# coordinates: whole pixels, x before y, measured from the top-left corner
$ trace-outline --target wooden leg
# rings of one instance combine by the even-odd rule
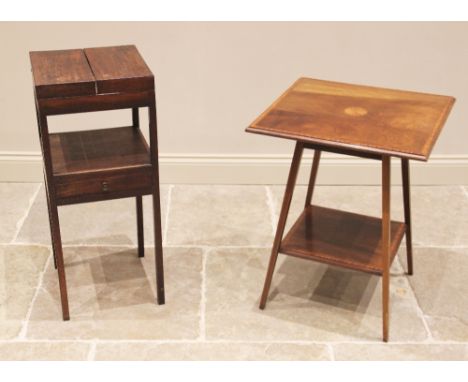
[[[142,195],[136,197],[136,204],[137,226],[138,252],[138,257],[144,257],[144,235],[143,226],[142,199]],[[140,124],[139,119],[139,108],[132,108],[132,123],[134,128],[139,129]]]
[[[390,233],[391,235],[390,226],[390,181],[391,177],[390,172],[390,157],[385,155],[382,159],[382,242],[381,246],[383,266],[382,285],[383,320],[383,341],[388,343],[389,333],[389,298],[390,276]]]
[[[303,151],[303,145],[301,142],[297,142],[295,148],[287,183],[279,219],[270,258],[260,303],[260,309],[264,309],[268,295],[279,251],[289,210],[297,177]]]
[[[156,133],[157,129],[156,124],[156,108],[154,103],[153,105],[149,107],[150,135],[150,142],[151,156],[153,168],[153,209],[154,225],[155,247],[156,279],[157,300],[160,305],[165,303],[164,277],[163,264],[162,230],[161,221],[160,194],[159,179],[159,171],[157,149],[157,138]]]
[[[305,207],[308,207],[311,203],[313,193],[316,181],[321,154],[321,150],[315,150],[314,152],[314,156],[312,165],[311,170],[309,182],[308,189],[305,202]]]
[[[70,320],[67,290],[63,255],[58,213],[57,207],[53,200],[49,200],[50,208],[50,221],[52,241],[53,249],[55,256],[57,265],[62,308],[63,320]]]
[[[44,155],[45,181],[46,192],[48,205],[52,244],[55,262],[58,273],[62,310],[63,320],[70,320],[67,290],[62,247],[61,237],[58,212],[53,185],[52,165],[50,151],[50,147],[48,129],[47,116],[40,113],[37,109],[38,125],[40,131],[41,145],[42,151]]]
[[[139,128],[139,108],[132,108],[132,123],[133,127]]]
[[[50,199],[48,190],[47,181],[45,175],[44,176],[44,184],[46,195],[47,206],[48,210],[49,222],[53,221],[52,220],[51,214]],[[55,250],[55,248],[52,244],[52,248],[54,264],[55,269],[57,269],[57,260]],[[53,232],[52,228],[52,224],[50,223],[51,238],[52,238]]]
[[[144,257],[144,241],[143,220],[143,214],[142,197],[141,195],[136,197],[136,204],[137,226],[138,248],[138,256],[140,257]]]
[[[410,189],[409,159],[401,159],[402,169],[403,196],[404,200],[404,211],[406,230],[406,239],[407,259],[408,275],[413,275],[413,268],[412,245],[412,240],[411,217]]]

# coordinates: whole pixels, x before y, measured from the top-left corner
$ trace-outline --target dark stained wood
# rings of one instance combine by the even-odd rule
[[[402,173],[403,194],[404,206],[404,212],[406,228],[406,241],[407,259],[408,275],[413,275],[413,269],[412,246],[412,240],[411,217],[410,187],[409,161],[406,159],[401,159]]]
[[[54,259],[56,263],[58,274],[62,311],[62,316],[65,321],[70,319],[67,288],[64,262],[62,245],[60,227],[55,191],[54,182],[52,172],[52,166],[48,136],[49,132],[48,127],[47,117],[37,110],[39,128],[41,132],[41,145],[44,155],[44,163],[48,201],[49,213],[49,218]]]
[[[452,97],[355,85],[304,78],[300,78],[277,100],[248,127],[246,131],[336,147],[352,149],[364,152],[389,155],[426,161],[456,99]]]
[[[297,142],[295,148],[287,183],[282,205],[279,219],[273,245],[271,253],[263,290],[259,306],[261,310],[265,308],[267,299],[279,251],[283,235],[292,198],[294,189],[296,182],[303,151],[303,145],[301,142]]]
[[[154,93],[153,95],[150,106],[148,109],[150,141],[150,153],[152,166],[153,184],[153,212],[154,226],[155,248],[156,285],[157,297],[158,304],[165,304],[165,293],[164,282],[163,259],[162,234],[160,198],[159,176],[158,155],[157,146],[158,148],[157,131],[156,108]]]
[[[136,206],[137,228],[137,232],[138,250],[138,254],[139,258],[144,257],[144,233],[143,222],[144,224],[143,217],[143,207],[142,196],[137,196],[136,199]]]
[[[388,343],[389,335],[389,323],[390,309],[389,305],[390,285],[390,266],[400,243],[398,240],[398,245],[394,245],[393,234],[393,224],[390,218],[390,212],[391,198],[390,194],[391,190],[391,158],[385,155],[382,159],[382,200],[381,241],[381,254],[380,258],[382,269],[382,297],[383,331],[383,341]],[[403,233],[401,229],[398,235],[401,235],[400,240],[402,239]],[[405,228],[402,224],[399,226]]]
[[[138,254],[139,258],[144,257],[144,226],[143,209],[143,205],[142,196],[140,195],[136,197],[136,206],[137,228]],[[140,135],[141,133],[139,129],[140,125],[139,116],[139,108],[132,108],[132,126]],[[149,153],[149,149],[146,144],[146,141],[143,139],[146,148]],[[152,181],[152,179],[149,180]]]
[[[48,213],[49,221],[52,221],[51,208],[49,195],[48,191],[48,187],[45,187],[46,195],[46,200]],[[53,257],[54,263],[54,268],[57,269],[57,258],[54,247],[52,246]],[[52,227],[50,224],[50,233],[51,237],[53,236]],[[46,184],[45,174],[44,172],[44,183]]]
[[[46,167],[44,164],[43,168],[43,172],[45,188],[47,207],[48,212],[49,222],[52,222],[51,207],[49,192],[49,188],[47,184],[47,176]],[[42,117],[39,114],[39,109],[37,106],[37,97],[36,100],[36,119],[40,140],[41,152],[43,156],[45,156],[42,136],[41,121]],[[57,269],[57,256],[55,252],[54,246],[52,244],[52,249],[54,264],[55,269]],[[53,236],[53,227],[49,223],[51,239]],[[48,130],[47,125],[46,126],[46,130]],[[46,161],[43,162],[46,164]],[[47,123],[47,119],[45,122]]]
[[[111,93],[120,92],[123,88],[127,91],[142,91],[149,90],[154,88],[154,77],[150,70],[140,55],[136,47],[132,45],[126,46],[107,47],[97,48],[88,48],[84,50],[96,80],[97,88],[97,93]]]
[[[383,273],[381,241],[381,219],[317,206],[307,206],[283,240],[279,252],[292,256],[314,260],[328,264],[379,275]],[[392,233],[391,252],[393,260],[404,233],[404,223],[392,222]]]
[[[61,98],[40,99],[39,102],[41,109],[48,115],[59,115],[77,113],[100,111],[123,109],[139,107],[148,107],[149,105],[148,100],[152,93],[153,92],[140,92],[136,93],[123,93],[107,94],[92,96],[73,97]]]
[[[58,176],[76,173],[80,173],[92,171],[101,171],[111,169],[118,169],[141,166],[151,166],[150,155],[140,130],[131,127],[112,128],[61,133],[50,134],[50,142],[53,167],[53,173]]]
[[[64,176],[56,177],[56,191],[57,199],[59,204],[66,203],[72,200],[76,197],[83,198],[87,196],[91,196],[91,201],[93,195],[104,200],[119,198],[122,193],[125,195],[130,194],[147,194],[152,188],[152,168],[149,164],[148,166],[125,169],[92,172],[75,174],[72,176]]]
[[[36,94],[38,98],[43,98],[54,97],[57,95],[64,96],[95,95],[95,79],[90,68],[83,50],[77,49],[72,50],[48,51],[30,52],[30,58],[31,62]]]
[[[314,189],[315,188],[316,178],[318,173],[318,169],[321,155],[321,151],[319,150],[315,150],[313,159],[309,181],[308,188],[305,201],[305,207],[309,206],[311,203],[312,198]]]
[[[35,101],[41,147],[44,160],[45,180],[54,259],[58,273],[63,317],[64,321],[70,318],[58,213],[57,206],[129,197],[134,197],[136,201],[137,217],[138,253],[141,258],[144,254],[142,195],[153,194],[157,296],[159,305],[165,302],[164,288],[163,259],[157,142],[156,109],[153,77],[134,47],[90,49],[91,60],[82,50],[51,52],[31,52],[31,59],[35,90]],[[133,125],[128,127],[49,134],[46,117],[53,115],[107,110],[131,109]],[[138,107],[148,107],[150,119],[150,146],[145,140],[139,127]],[[97,94],[96,92],[112,92],[112,94]],[[95,74],[91,70],[90,61],[94,66]]]
[[[76,204],[95,202],[126,198],[136,197],[137,194],[142,195],[150,195],[153,193],[152,188],[142,190],[141,188],[136,192],[135,190],[130,188],[131,189],[123,189],[123,190],[98,194],[84,194],[79,196],[75,196],[63,198],[57,200],[57,206]]]
[[[52,51],[29,52],[31,61],[36,94],[39,99],[56,98],[79,96],[93,96],[97,94],[118,93],[132,93],[146,91],[154,89],[154,76],[134,45],[122,46]]]

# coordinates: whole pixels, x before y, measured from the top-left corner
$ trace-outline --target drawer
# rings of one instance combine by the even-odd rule
[[[122,170],[113,170],[88,173],[59,176],[54,176],[57,201],[58,204],[64,204],[104,200],[127,197],[138,195],[149,194],[152,192],[152,166],[145,166],[138,168],[129,168]]]

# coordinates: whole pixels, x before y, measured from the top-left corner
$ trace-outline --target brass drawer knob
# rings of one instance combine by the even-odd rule
[[[109,187],[108,182],[104,181],[102,183],[102,190],[103,192],[107,192],[109,189]]]

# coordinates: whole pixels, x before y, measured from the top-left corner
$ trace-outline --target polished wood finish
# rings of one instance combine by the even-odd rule
[[[314,188],[315,188],[316,179],[321,155],[321,151],[319,150],[315,150],[310,174],[308,188],[305,201],[305,208],[309,206],[311,203]]]
[[[131,45],[123,46],[96,48],[91,48],[83,49],[96,80],[96,88],[98,93],[114,93],[125,87],[126,91],[142,91],[154,89],[154,79],[153,75],[139,53],[135,46]]]
[[[373,217],[321,207],[309,204],[304,210],[283,240],[280,249],[280,253],[302,258],[309,259],[328,264],[379,275],[383,275],[384,269],[382,262],[381,233],[381,219]],[[398,222],[391,222],[391,239],[390,252],[392,261],[395,256],[405,231],[405,224]]]
[[[40,99],[38,100],[40,108],[48,115],[59,115],[76,113],[100,111],[123,109],[144,107],[148,107],[148,98],[155,93],[148,91],[143,92],[133,93],[122,93],[102,94],[90,96],[71,97],[63,98],[56,98]]]
[[[382,276],[382,332],[385,343],[389,338],[389,320],[390,268],[402,239],[406,235],[408,274],[413,274],[410,195],[409,159],[427,160],[455,100],[451,97],[355,85],[301,78],[297,81],[249,126],[245,131],[296,140],[296,146],[285,192],[280,216],[260,302],[261,310],[265,307],[277,258],[279,252],[289,255]],[[379,160],[382,166],[382,219],[315,206],[311,204],[322,151]],[[283,235],[303,148],[315,150],[304,210],[283,240]],[[390,166],[391,156],[401,157],[405,223],[392,222],[390,218]]]
[[[277,100],[246,129],[250,132],[270,135],[338,148],[352,149],[364,152],[389,155],[420,160],[427,160],[455,100],[453,97],[347,84],[306,78],[300,78]]]
[[[35,87],[36,96],[39,98],[44,98],[55,97],[58,93],[63,97],[70,96],[91,95],[95,95],[95,79],[83,50],[77,49],[72,50],[49,51],[39,52],[30,52],[30,56]]]
[[[279,219],[273,245],[271,253],[266,277],[259,307],[263,310],[265,307],[278,255],[285,227],[294,189],[296,182],[303,151],[303,145],[301,142],[297,142],[295,148],[287,183]]]
[[[162,235],[161,210],[160,205],[159,169],[158,162],[158,153],[157,149],[158,145],[157,136],[157,130],[156,109],[155,98],[153,94],[148,110],[149,115],[150,151],[151,160],[153,167],[153,210],[154,226],[155,248],[156,285],[157,300],[160,305],[165,303],[164,275],[163,270],[163,258]]]
[[[134,167],[151,166],[149,151],[146,145],[145,140],[140,130],[130,126],[131,127],[111,128],[50,134],[51,153],[53,162],[53,171],[54,175],[59,176],[70,174],[76,174],[107,169],[118,169]]]
[[[38,98],[62,98],[68,96],[82,96],[113,93],[150,91],[154,89],[154,77],[134,45],[121,46],[51,51],[30,52],[36,94]]]
[[[407,259],[408,275],[413,275],[413,269],[412,246],[412,240],[411,217],[410,187],[409,160],[405,159],[401,159],[402,173],[403,194],[404,206],[404,215],[406,227],[406,239]]]
[[[142,196],[138,195],[136,198],[136,207],[137,229],[138,253],[139,257],[144,257],[144,230],[143,205]],[[139,108],[132,108],[132,125],[135,130],[139,132],[140,123],[139,116]],[[143,139],[144,144],[146,149],[149,150],[145,140]]]
[[[144,257],[143,214],[142,195],[153,194],[157,297],[159,305],[165,302],[164,292],[163,259],[156,123],[156,111],[153,75],[134,46],[123,46],[77,50],[30,52],[34,82],[36,109],[42,153],[44,160],[45,182],[55,266],[58,271],[63,316],[64,320],[70,319],[58,213],[57,206],[62,205],[131,197],[136,199],[138,255]],[[49,134],[46,117],[53,115],[107,110],[132,109],[132,126],[123,127]],[[140,129],[139,110],[143,106],[149,110],[150,145],[145,141]]]
[[[138,256],[140,257],[144,257],[144,230],[143,228],[144,224],[143,215],[143,211],[142,196],[140,195],[136,197],[136,206],[137,226],[137,230],[138,252]]]
[[[37,110],[39,127],[41,140],[41,145],[44,161],[44,168],[46,176],[46,180],[45,184],[49,208],[49,213],[51,236],[54,258],[58,274],[62,311],[62,316],[65,321],[70,319],[67,288],[62,245],[60,228],[56,197],[52,170],[52,165],[48,135],[49,135],[48,124],[46,115],[41,114],[40,110]]]
[[[99,171],[91,173],[84,173],[71,178],[67,177],[57,177],[55,184],[57,197],[57,203],[61,205],[95,201],[115,199],[139,195],[152,194],[152,168],[148,166],[144,168],[122,169],[110,171]]]
[[[389,296],[390,274],[391,257],[394,251],[396,252],[397,248],[392,247],[391,239],[392,231],[390,216],[390,212],[391,198],[390,194],[391,190],[391,176],[390,157],[385,155],[382,159],[382,200],[381,241],[381,248],[382,276],[382,293],[383,315],[383,340],[387,343],[389,335]]]

